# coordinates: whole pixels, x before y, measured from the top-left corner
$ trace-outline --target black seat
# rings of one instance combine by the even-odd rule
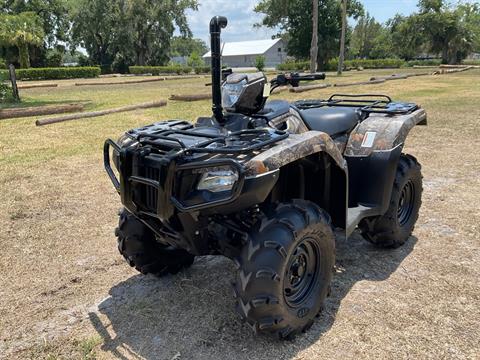
[[[342,134],[348,132],[353,129],[360,120],[360,114],[358,113],[356,108],[342,107],[329,107],[325,106],[325,107],[312,108],[299,111],[305,123],[310,129],[324,132],[328,134],[332,137],[334,137]]]

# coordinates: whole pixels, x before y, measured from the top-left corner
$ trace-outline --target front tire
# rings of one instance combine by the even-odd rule
[[[315,317],[320,311],[329,291],[335,259],[335,241],[328,214],[313,203],[301,200],[296,200],[291,203],[281,203],[260,221],[256,229],[250,234],[248,242],[242,250],[240,258],[236,261],[239,269],[234,287],[237,303],[237,311],[255,333],[261,332],[277,334],[281,338],[291,338],[296,334],[307,330],[312,324]]]
[[[401,154],[397,169],[388,210],[384,215],[365,219],[358,225],[364,238],[368,241],[379,247],[390,248],[396,248],[404,244],[411,235],[418,217],[421,204],[422,186],[422,180],[421,167],[415,157],[407,154]]]
[[[129,265],[144,274],[153,274],[157,276],[162,276],[168,274],[176,274],[182,269],[190,266],[194,260],[194,256],[184,250],[161,244],[156,240],[154,232],[124,208],[119,213],[119,226],[114,230],[117,237],[118,249]]]

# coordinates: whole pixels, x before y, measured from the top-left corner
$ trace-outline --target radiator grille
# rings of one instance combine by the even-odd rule
[[[156,213],[158,204],[158,190],[151,186],[146,185],[142,185],[142,195],[141,197],[143,205],[147,211]],[[158,168],[146,167],[144,168],[145,172],[144,177],[157,181],[159,180],[160,172]]]

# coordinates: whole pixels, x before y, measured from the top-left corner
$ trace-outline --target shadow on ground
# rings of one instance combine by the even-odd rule
[[[402,248],[391,250],[379,250],[364,241],[358,233],[347,239],[337,239],[337,261],[331,296],[327,300],[325,310],[308,333],[291,342],[281,342],[264,336],[255,338],[248,327],[240,322],[234,310],[234,303],[229,284],[234,279],[234,269],[229,260],[219,257],[202,257],[197,259],[193,267],[178,275],[160,279],[150,276],[137,275],[113,287],[106,298],[98,306],[98,310],[89,314],[91,322],[103,339],[102,350],[120,359],[140,358],[151,359],[193,358],[198,359],[224,359],[228,357],[238,359],[272,358],[277,359],[289,359],[314,343],[334,324],[337,311],[343,299],[358,281],[385,281],[412,251],[418,239],[412,236]]]

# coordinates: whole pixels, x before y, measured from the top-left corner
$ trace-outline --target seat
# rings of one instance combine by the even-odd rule
[[[312,108],[299,111],[305,123],[310,129],[324,132],[333,137],[346,133],[353,129],[360,120],[360,114],[358,113],[356,108],[344,107],[330,107],[326,106],[324,107]]]

